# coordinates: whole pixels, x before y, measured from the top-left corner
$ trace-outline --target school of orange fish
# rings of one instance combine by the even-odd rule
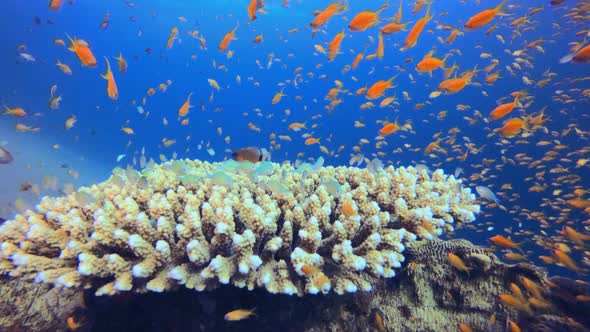
[[[504,258],[513,261],[533,260],[570,269],[583,278],[590,268],[590,195],[588,189],[590,114],[573,110],[572,104],[588,108],[590,101],[588,66],[590,62],[590,1],[551,1],[535,8],[525,1],[497,1],[491,9],[475,0],[480,8],[478,12],[466,13],[462,22],[444,22],[448,12],[443,1],[416,0],[410,3],[399,0],[399,5],[366,3],[366,11],[352,12],[345,1],[328,3],[309,14],[309,25],[304,27],[277,27],[287,34],[310,33],[308,51],[313,52],[317,61],[313,69],[317,71],[337,58],[346,62],[341,71],[342,79],[334,79],[334,86],[326,90],[325,101],[313,99],[313,105],[301,105],[303,116],[290,108],[283,110],[283,128],[264,124],[273,120],[288,93],[329,77],[310,70],[304,73],[307,62],[295,67],[289,66],[273,53],[265,60],[255,60],[260,71],[277,63],[289,77],[277,83],[278,89],[268,96],[274,110],[267,112],[257,107],[253,115],[244,110],[244,130],[267,133],[271,152],[279,156],[282,146],[297,143],[319,147],[316,153],[338,158],[349,152],[351,165],[359,165],[373,156],[391,163],[397,154],[412,153],[420,155],[414,162],[443,168],[446,163],[463,165],[454,174],[472,173],[463,178],[470,183],[485,186],[501,198],[482,202],[488,205],[478,224],[468,226],[477,232],[492,231],[495,224],[487,221],[500,210],[509,215],[513,225],[489,240],[494,246],[503,250]],[[223,64],[212,58],[212,68],[227,72],[236,51],[232,48],[236,43],[254,45],[267,42],[262,34],[256,32],[255,25],[272,14],[273,7],[260,0],[249,0],[242,13],[232,13],[236,22],[217,43],[217,56],[222,54],[229,63]],[[84,68],[105,64],[106,95],[116,101],[120,96],[116,76],[125,74],[129,65],[121,53],[115,57],[117,68],[112,68],[108,56],[94,57],[91,42],[64,33],[65,39],[57,38],[53,41],[56,47],[68,47]],[[344,100],[362,100],[358,118],[350,127],[371,138],[361,138],[355,146],[338,145],[333,133],[319,135],[322,126],[344,108]],[[440,129],[450,110],[435,111],[437,98],[456,98],[456,111],[464,114],[461,122],[450,128],[436,132],[416,132],[407,108],[412,102],[414,110],[429,110],[429,119],[422,121]],[[189,45],[194,40],[202,51],[207,49],[206,31],[190,30],[187,18],[180,17],[162,44],[168,51]],[[533,70],[537,59],[547,57],[544,49],[558,38],[572,40],[561,55],[551,57],[551,66],[579,66],[580,77],[561,77],[549,67],[540,76]],[[477,66],[460,71],[462,51],[452,45],[466,34],[480,34],[481,43],[472,47],[481,50]],[[517,167],[531,174],[515,187],[527,186],[530,193],[544,193],[540,202],[528,204],[513,187],[513,183],[501,183],[502,172]],[[434,87],[421,102],[394,83],[398,75],[406,75],[415,84],[415,75],[425,75]],[[5,115],[17,118],[16,131],[38,133],[42,128],[26,125],[28,111],[18,106],[6,107]],[[187,92],[185,101],[171,101],[178,109],[170,118],[176,117],[181,125],[189,127],[192,114],[191,92]],[[150,114],[142,109],[154,94],[166,92],[173,82],[169,80],[149,89],[142,98],[131,102],[147,120]],[[421,43],[420,37],[425,34],[436,35],[437,45],[427,45],[430,50],[415,62],[413,57],[399,57]],[[490,106],[486,109],[475,109],[460,97],[463,89],[478,89]],[[507,95],[490,97],[485,89],[501,84],[503,80],[519,83],[522,88]],[[361,49],[343,50],[342,46],[350,34],[366,34],[370,42]],[[207,78],[211,90],[208,100],[212,104],[216,95],[231,94],[231,84]],[[392,150],[391,137],[407,138],[410,134],[431,137],[423,148],[397,142]],[[362,111],[386,110],[395,120],[386,117],[373,125],[363,122]],[[536,91],[547,86],[553,87],[550,105],[536,104]],[[53,84],[49,104],[51,110],[59,109],[62,98]],[[543,21],[536,18],[542,11],[551,11],[560,18],[560,23]],[[485,44],[493,42],[511,61],[500,61]],[[372,77],[374,66],[389,67],[393,73],[388,77]],[[551,29],[553,34],[531,40],[530,35],[541,26]],[[18,45],[17,49],[23,61],[36,61],[24,45]],[[136,152],[131,164],[146,167],[145,152]],[[62,59],[55,64],[65,75],[73,75],[72,67]],[[492,159],[484,153],[487,145],[499,147],[501,154]],[[461,132],[465,127],[478,128],[481,137],[468,137]],[[162,137],[162,151],[183,139]],[[215,156],[213,144],[204,140],[197,146]],[[74,114],[64,121],[66,131],[75,126],[78,118]],[[125,135],[134,135],[135,131],[126,120],[120,129]],[[51,0],[50,10],[65,10],[62,0]],[[451,264],[461,270],[466,269],[458,257],[449,257]],[[552,126],[552,118],[569,123],[565,128]],[[293,103],[305,103],[304,95],[290,95]],[[100,25],[101,30],[108,28],[110,15],[106,13]],[[281,5],[285,8],[296,7],[299,2],[283,0]],[[529,257],[533,246],[546,255]],[[247,317],[251,312],[240,312],[226,319]],[[246,82],[256,88],[261,84],[249,76]],[[313,159],[310,153],[299,152],[297,158]],[[346,90],[344,78],[358,84]],[[580,142],[578,146],[563,144],[565,139]],[[326,111],[309,113],[323,103]],[[242,85],[242,77],[237,73],[234,84]],[[232,138],[227,134],[223,140],[229,147]],[[295,53],[287,53],[286,58],[297,58]],[[306,119],[293,122],[291,116]],[[223,138],[222,126],[216,132]],[[368,73],[366,80],[356,77]],[[127,6],[134,7],[134,2],[126,1]],[[184,33],[189,41],[181,42]],[[524,252],[522,239],[529,250]],[[161,123],[169,125],[165,116]],[[456,63],[447,66],[450,58]],[[401,93],[403,100],[398,100],[397,93]]]

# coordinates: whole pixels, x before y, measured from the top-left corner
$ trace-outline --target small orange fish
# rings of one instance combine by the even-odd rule
[[[500,130],[501,135],[505,137],[512,137],[516,135],[522,130],[529,130],[528,126],[527,121],[526,119],[518,118],[512,118],[507,121],[506,122]]]
[[[315,30],[316,30],[327,23],[331,19],[333,15],[341,13],[349,7],[345,4],[342,4],[338,2],[334,2],[327,6],[323,11],[318,11],[315,17],[309,25]]]
[[[272,104],[276,104],[280,102],[283,96],[285,96],[287,95],[283,93],[284,89],[283,87],[282,89],[273,96],[272,100]]]
[[[169,37],[167,40],[166,48],[168,49],[172,48],[174,42],[179,32],[177,27],[173,27],[171,30]]]
[[[353,17],[348,26],[351,31],[364,31],[376,25],[380,22],[379,17],[379,13],[388,7],[387,3],[383,4],[376,12],[370,11],[365,11],[361,12]]]
[[[569,61],[576,63],[586,63],[590,62],[590,45],[588,45],[584,47],[563,57],[559,62],[562,63],[571,62]]]
[[[126,72],[128,66],[127,62],[123,57],[121,53],[120,53],[118,57],[115,57],[118,63],[118,66],[119,72],[124,73]]]
[[[72,75],[72,71],[70,67],[66,64],[62,63],[58,60],[56,64],[56,65],[64,74],[68,75]]]
[[[10,108],[5,105],[4,106],[6,110],[3,114],[8,115],[16,117],[23,117],[27,114],[25,110],[23,108],[19,107]]]
[[[186,100],[181,106],[178,111],[178,115],[181,117],[183,117],[187,115],[188,113],[190,108],[194,106],[191,106],[190,103],[190,98],[192,94],[192,91],[188,96]]]
[[[567,254],[560,250],[556,249],[555,248],[552,252],[552,253],[558,263],[560,263],[566,267],[578,273],[583,273],[584,269],[580,268]]]
[[[584,241],[590,241],[590,235],[583,234],[579,232],[568,226],[565,226],[561,232],[562,235],[566,236],[573,242],[580,246],[584,246],[585,245]]]
[[[485,10],[478,13],[470,18],[466,23],[464,27],[465,30],[474,30],[482,27],[490,22],[499,14],[503,14],[503,8],[508,0],[503,0],[497,7]]]
[[[363,53],[359,53],[355,58],[351,66],[352,69],[356,69],[358,66],[360,62],[364,57],[364,55]]]
[[[502,118],[510,113],[515,109],[513,108],[521,107],[522,107],[517,97],[513,102],[507,103],[502,104],[498,106],[491,112],[489,116],[491,120],[497,120]]]
[[[71,43],[70,47],[67,49],[75,53],[80,61],[82,66],[95,67],[97,63],[96,59],[91,51],[87,42],[83,40],[79,39],[72,39],[70,36],[66,35]]]
[[[250,310],[244,309],[239,309],[227,313],[224,317],[225,320],[230,321],[237,321],[249,318],[251,315],[255,315],[254,311],[256,310],[254,309]]]
[[[375,309],[374,312],[374,322],[378,332],[387,332],[387,330],[385,327],[383,319],[382,314],[378,309]]]
[[[510,320],[508,322],[510,328],[510,332],[521,332],[521,330],[519,326],[514,322]]]
[[[67,316],[66,322],[69,330],[71,331],[75,331],[79,329],[82,325],[82,322],[77,322],[74,316],[69,316],[68,318]]]
[[[409,23],[402,23],[404,24],[394,22],[386,24],[382,27],[381,28],[380,32],[384,35],[388,35],[393,34],[400,31],[405,31],[406,29],[406,25]]]
[[[49,5],[50,10],[55,10],[53,11],[59,10],[62,4],[63,0],[50,0]]]
[[[310,138],[307,138],[304,142],[305,145],[309,145],[318,144],[320,143],[320,139],[318,138],[308,137]]]
[[[344,30],[343,32],[338,33],[329,44],[328,51],[328,60],[331,61],[335,58],[340,51],[340,47],[345,34]]]
[[[111,99],[116,100],[118,97],[118,89],[115,81],[114,76],[111,70],[110,64],[107,58],[105,57],[103,58],[105,59],[107,66],[107,70],[105,74],[100,76],[107,80],[107,94]]]
[[[458,326],[460,332],[472,332],[472,330],[470,326],[465,323],[460,323]]]
[[[495,246],[504,248],[515,249],[522,251],[521,249],[522,243],[516,243],[509,239],[505,237],[500,235],[495,235],[497,236],[492,237],[489,239]]]
[[[449,252],[448,255],[448,259],[452,266],[461,271],[466,272],[469,276],[469,272],[472,268],[467,267],[464,262],[460,257],[453,253]]]
[[[426,13],[424,17],[419,19],[413,27],[412,27],[405,40],[403,46],[401,50],[404,51],[414,47],[417,43],[420,36],[425,26],[433,17],[430,13],[431,8],[432,4],[432,0],[427,9]]]
[[[424,57],[420,62],[416,64],[416,70],[421,73],[429,73],[432,77],[432,72],[437,69],[440,68],[444,69],[445,63],[447,59],[450,55],[448,54],[442,59],[437,58],[432,56],[434,51],[432,51],[427,54]]]
[[[371,86],[366,92],[366,98],[370,100],[379,98],[384,94],[385,90],[395,87],[393,84],[394,79],[399,75],[395,75],[388,80],[382,80],[378,81]]]
[[[222,52],[226,51],[226,50],[229,46],[229,45],[232,40],[236,40],[238,38],[235,38],[235,33],[238,27],[237,23],[236,26],[228,33],[224,35],[224,36],[218,45],[218,50]]]
[[[500,294],[499,297],[503,304],[512,308],[518,311],[530,312],[530,308],[527,302],[524,302],[520,300],[516,297],[512,295],[508,294]]]
[[[378,132],[379,135],[384,137],[392,134],[396,132],[401,129],[396,119],[396,121],[393,123],[386,123]]]
[[[443,92],[446,94],[452,94],[456,93],[460,91],[464,88],[471,83],[471,79],[477,72],[477,65],[474,69],[466,72],[460,77],[458,77],[447,79],[441,82],[438,87],[438,90]]]
[[[247,8],[247,13],[250,20],[252,21],[256,20],[257,16],[257,11],[263,7],[264,7],[264,2],[261,0],[251,0]]]

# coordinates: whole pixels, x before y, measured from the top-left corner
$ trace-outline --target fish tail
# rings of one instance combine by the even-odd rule
[[[109,73],[111,72],[110,63],[107,58],[106,55],[104,58],[106,62],[107,66],[107,70],[105,74],[101,74],[101,76],[105,79],[109,79]]]
[[[69,40],[71,44],[69,48],[68,49],[68,50],[73,51],[74,51],[75,40],[71,38],[67,33],[66,36]]]
[[[504,7],[508,1],[509,0],[504,0],[494,9],[500,14],[505,14],[506,12],[504,11]]]
[[[431,20],[433,16],[431,13],[431,9],[433,1],[434,0],[431,0],[428,5],[426,13],[424,17],[427,21]],[[508,0],[503,0],[506,1]]]

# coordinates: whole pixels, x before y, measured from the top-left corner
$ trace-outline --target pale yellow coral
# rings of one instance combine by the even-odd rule
[[[162,292],[182,285],[200,291],[227,284],[250,289],[261,287],[272,293],[294,294],[335,292],[339,294],[371,290],[374,277],[391,278],[404,261],[403,250],[418,238],[434,238],[458,224],[472,221],[479,210],[469,189],[461,187],[461,181],[438,170],[430,174],[423,168],[405,168],[365,169],[304,164],[297,169],[290,165],[265,162],[257,164],[229,162],[212,164],[196,160],[176,161],[150,167],[142,171],[116,169],[108,181],[81,189],[64,197],[54,198],[44,197],[37,206],[37,212],[27,211],[0,226],[0,273],[64,287],[96,287],[98,295],[132,291],[140,292],[149,291]]]

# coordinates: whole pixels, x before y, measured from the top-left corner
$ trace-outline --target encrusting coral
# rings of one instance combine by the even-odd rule
[[[67,196],[55,198],[44,197],[37,207],[37,212],[29,210],[0,226],[0,273],[64,287],[97,287],[96,295],[131,291],[140,292],[151,291],[160,292],[183,285],[200,291],[228,284],[250,289],[261,287],[272,293],[292,294],[369,291],[375,277],[391,278],[404,260],[401,252],[417,238],[433,239],[456,224],[474,221],[479,208],[470,189],[462,186],[460,181],[438,169],[430,174],[427,169],[382,167],[373,161],[366,169],[350,167],[322,167],[323,160],[313,165],[305,163],[295,169],[292,165],[267,162],[255,164],[230,161],[215,163],[186,160],[176,160],[159,165],[151,165],[142,171],[115,169],[110,179],[103,183],[83,188]]]

